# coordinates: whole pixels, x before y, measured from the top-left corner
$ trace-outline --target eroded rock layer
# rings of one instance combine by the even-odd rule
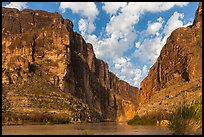
[[[103,119],[123,121],[132,118],[136,112],[137,102],[137,93],[138,89],[119,79],[119,78],[109,71],[107,63],[101,60],[96,58],[91,44],[85,42],[85,41],[81,35],[73,31],[73,26],[72,22],[66,19],[63,19],[61,15],[57,13],[50,13],[45,11],[24,9],[25,10],[20,11],[16,9],[2,8],[2,82],[4,86],[20,85],[25,84],[36,75],[37,75],[44,79],[52,85],[60,89],[66,93],[69,93],[83,102],[87,104],[91,108],[96,110],[102,114]]]

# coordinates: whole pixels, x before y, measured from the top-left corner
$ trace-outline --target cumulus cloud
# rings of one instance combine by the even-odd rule
[[[88,33],[88,34],[92,33],[95,29],[96,28],[93,22],[86,19],[80,19],[78,22],[78,26],[79,30],[83,33]]]
[[[145,2],[147,3],[142,2],[141,4],[140,2],[140,6],[142,6],[141,8],[148,12],[154,12],[152,13],[157,12],[166,11],[174,7],[175,6],[181,7],[185,6],[189,4],[189,2],[156,2],[150,3],[152,2]]]
[[[59,9],[63,12],[67,11],[65,10],[67,9],[71,9],[73,13],[77,13],[83,16],[91,19],[95,19],[95,18],[99,13],[99,12],[94,2],[60,2],[60,6]]]
[[[78,23],[79,27],[79,30],[84,32],[85,33],[91,34],[95,29],[95,27],[94,22],[96,17],[99,13],[98,9],[94,2],[60,2],[60,5],[59,10],[62,10],[60,11],[65,12],[67,8],[68,9],[72,9],[70,10],[74,13],[80,14],[83,17],[85,17],[85,19],[80,19]]]
[[[103,10],[107,12],[107,13],[111,15],[116,14],[119,9],[124,7],[128,4],[125,2],[103,2],[104,5],[102,7]]]
[[[183,21],[179,19],[183,19],[184,18],[184,14],[178,13],[179,12],[174,12],[174,13],[167,22],[165,26],[164,31],[165,35],[170,35],[173,30],[175,30],[175,29],[180,27],[183,26]]]
[[[189,2],[156,2],[152,3],[142,2],[132,2],[112,3],[106,2],[102,7],[103,10],[107,12],[110,16],[110,20],[106,25],[103,37],[97,37],[96,35],[89,33],[92,31],[87,32],[89,24],[86,20],[79,20],[79,29],[86,41],[92,43],[97,58],[100,58],[108,62],[108,64],[113,64],[110,69],[120,78],[136,86],[139,84],[142,79],[146,76],[147,72],[147,65],[145,64],[151,65],[155,62],[160,53],[161,49],[164,44],[164,40],[163,38],[164,32],[162,32],[164,26],[164,21],[162,17],[158,18],[156,22],[148,24],[148,28],[144,31],[146,36],[138,41],[136,41],[137,38],[135,26],[139,21],[142,15],[143,15],[147,12],[155,13],[158,12],[166,11],[170,9],[175,6],[181,7],[186,6]],[[136,67],[132,62],[132,58],[136,58],[143,62],[143,68]],[[133,56],[124,57],[124,53],[135,46],[136,47],[134,53],[132,54]],[[151,37],[147,38],[148,36],[154,34],[156,34]],[[180,22],[180,16],[178,19]],[[139,37],[144,37],[142,36],[139,35]]]
[[[100,44],[94,45],[95,50],[99,50],[96,55],[97,57],[104,58],[104,55],[105,57],[107,53],[100,53],[103,52],[107,52],[108,49],[103,50],[103,48],[108,48],[110,49],[113,56],[109,56],[109,58],[114,58],[114,56],[118,56],[119,57],[133,45],[134,45],[134,41],[136,40],[136,31],[134,27],[138,22],[141,16],[146,12],[159,12],[168,10],[173,7],[175,6],[179,6],[181,7],[187,5],[188,3],[189,2],[181,3],[174,2],[176,3],[169,2],[171,3],[163,2],[148,3],[140,2],[130,2],[123,4],[126,6],[119,6],[115,8],[114,12],[106,10],[109,12],[114,13],[120,8],[120,13],[119,11],[118,15],[113,15],[110,17],[110,21],[107,23],[106,28],[105,30],[108,37],[102,40],[107,44],[99,45]],[[148,30],[149,33],[153,34],[153,32],[156,32],[162,27],[163,21],[161,17],[156,23],[151,25]],[[156,33],[157,37],[160,33]],[[116,51],[116,54],[113,54],[114,51]]]
[[[139,87],[139,85],[141,81],[147,74],[147,66],[145,65],[141,68],[136,67],[131,61],[132,60],[128,57],[122,57],[118,58],[115,58],[113,61],[115,69],[114,70],[114,74],[115,72],[117,76],[121,79],[128,82],[132,85]]]
[[[182,20],[184,17],[184,15],[180,13],[176,12],[174,12],[172,16],[169,18],[167,22],[164,26],[160,33],[158,32],[162,26],[163,22],[161,18],[158,18],[156,23],[160,22],[160,25],[155,25],[155,22],[149,25],[146,31],[144,32],[148,32],[148,34],[156,33],[155,37],[149,37],[149,35],[146,35],[144,39],[142,39],[138,42],[135,43],[135,45],[137,49],[134,51],[133,56],[137,58],[143,63],[145,63],[151,65],[156,62],[156,60],[160,54],[160,52],[162,48],[165,44],[166,43],[166,39],[170,36],[171,32],[173,31],[177,28],[189,25],[190,24],[192,23],[188,22],[187,24],[184,24]],[[155,29],[153,29],[149,27],[153,25],[153,28]]]
[[[24,9],[28,7],[27,2],[10,2],[9,4],[4,6],[4,7],[11,8],[16,8],[20,10]]]
[[[146,12],[159,12],[168,10],[173,7],[176,6],[183,6],[188,4],[188,2],[181,3],[175,2],[157,2],[151,3],[145,2],[130,2],[126,5],[128,6],[121,7],[121,12],[120,14],[116,16],[112,16],[109,23],[107,24],[106,31],[109,33],[117,33],[115,34],[123,33],[127,33],[133,30],[134,30],[134,25],[138,23],[140,17]]]
[[[133,78],[134,84],[135,86],[140,87],[140,85],[139,85],[144,78],[145,78],[148,73],[147,66],[145,65],[141,68],[143,69],[136,69],[135,72],[135,77]]]
[[[159,55],[163,45],[164,45],[164,42],[162,41],[162,37],[160,36],[152,38],[147,38],[143,41],[141,45],[137,46],[140,47],[132,54],[137,58],[143,63],[149,64],[149,65],[154,63]]]
[[[156,20],[159,22],[155,22],[151,24],[149,24],[147,29],[147,33],[151,34],[155,34],[161,29],[162,25],[164,22],[164,21],[161,17]]]

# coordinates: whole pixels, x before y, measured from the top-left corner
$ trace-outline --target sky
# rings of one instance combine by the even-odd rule
[[[121,79],[136,87],[140,88],[140,83],[147,75],[150,68],[156,61],[162,48],[165,44],[166,40],[173,30],[180,27],[187,26],[192,24],[195,16],[195,12],[198,6],[198,2],[2,2],[2,7],[16,8],[20,10],[27,9],[25,8],[36,10],[44,10],[50,12],[58,12],[62,15],[64,19],[68,19],[72,21],[74,25],[73,30],[81,34],[87,43],[92,43],[96,57],[107,62],[109,66],[109,70],[117,75]]]

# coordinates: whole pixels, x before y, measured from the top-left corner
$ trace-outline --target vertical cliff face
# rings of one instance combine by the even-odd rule
[[[65,20],[57,13],[53,13],[53,14],[42,11],[37,11],[35,12],[31,10],[24,10],[21,12],[15,9],[3,8],[2,23],[2,55],[3,67],[2,65],[3,74],[7,72],[7,77],[10,77],[10,81],[4,76],[3,83],[9,84],[20,82],[17,80],[21,78],[25,82],[32,72],[35,72],[35,68],[40,68],[40,75],[45,75],[49,78],[50,82],[62,88],[63,84],[62,80],[65,74],[66,70],[66,58],[67,46],[70,45],[69,31],[67,31],[72,29],[72,24],[69,20]]]
[[[137,106],[137,93],[138,89],[121,80],[108,70],[108,63],[96,58],[91,44],[85,42],[81,35],[73,31],[73,26],[72,22],[66,19],[63,19],[61,15],[57,13],[53,13],[37,10],[35,11],[26,9],[21,11],[16,9],[2,8],[2,81],[3,85],[19,85],[24,83],[33,77],[34,74],[37,75],[46,80],[52,85],[59,88],[65,92],[71,93],[74,96],[83,102],[87,103],[89,107],[97,110],[102,113],[104,119],[123,121],[129,119],[134,116]]]
[[[200,3],[195,15],[195,19],[192,25],[187,27],[177,28],[179,29],[174,30],[168,38],[166,43],[162,49],[160,55],[157,60],[155,64],[150,68],[148,75],[141,83],[140,100],[141,105],[143,102],[151,100],[152,94],[159,93],[163,89],[167,88],[178,83],[189,83],[201,78],[202,78],[202,3]]]

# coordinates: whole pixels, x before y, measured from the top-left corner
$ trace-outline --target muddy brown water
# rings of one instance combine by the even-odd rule
[[[153,126],[129,125],[126,123],[106,122],[102,122],[100,123],[91,123],[71,124],[67,124],[47,125],[18,125],[6,126],[2,126],[2,134],[5,135],[9,135],[7,134],[14,135],[170,135],[173,133],[167,127],[157,126]]]

